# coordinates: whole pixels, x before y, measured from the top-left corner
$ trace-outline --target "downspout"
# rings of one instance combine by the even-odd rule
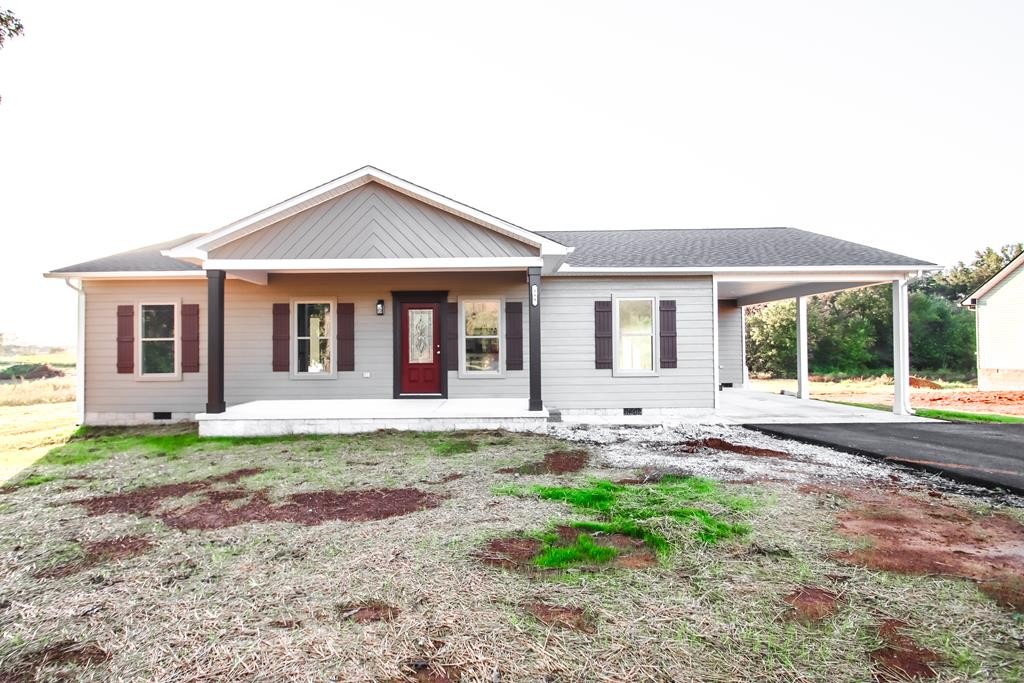
[[[76,408],[78,424],[83,426],[85,422],[85,330],[86,304],[86,293],[80,280],[77,287],[71,283],[71,278],[65,277],[64,281],[67,286],[78,294],[77,340],[76,347]]]

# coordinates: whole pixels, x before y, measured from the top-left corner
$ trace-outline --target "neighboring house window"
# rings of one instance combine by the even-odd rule
[[[178,372],[177,304],[140,304],[139,309],[140,313],[139,374],[145,377],[176,377]]]
[[[502,362],[502,303],[501,299],[466,299],[460,301],[460,373],[467,377],[501,375]]]
[[[317,302],[298,302],[294,303],[295,317],[295,373],[300,376],[331,376],[335,372],[332,360],[334,356],[333,302],[319,301]]]
[[[656,365],[655,351],[656,327],[656,299],[652,297],[643,298],[616,298],[614,312],[615,372],[622,375],[637,374],[654,374]]]

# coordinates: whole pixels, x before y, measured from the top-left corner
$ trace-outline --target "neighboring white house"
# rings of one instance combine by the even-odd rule
[[[1020,254],[960,304],[976,310],[978,388],[984,390],[1009,389],[1024,390],[1024,295],[1024,254]]]

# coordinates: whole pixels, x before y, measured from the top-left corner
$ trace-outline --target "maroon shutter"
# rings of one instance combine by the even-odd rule
[[[506,352],[506,370],[523,370],[523,325],[522,302],[515,301],[505,303],[505,330]]]
[[[445,323],[446,329],[446,362],[447,370],[459,370],[459,356],[458,341],[459,337],[458,306],[458,302],[448,302],[446,305],[446,319]]]
[[[286,303],[274,303],[273,308],[273,333],[272,368],[274,372],[289,372],[290,339],[289,335],[290,319],[290,306]]]
[[[613,327],[612,316],[612,301],[595,301],[595,369],[613,369],[613,356],[612,331]]]
[[[676,317],[676,302],[672,300],[660,300],[660,368],[677,368]]]
[[[200,368],[199,345],[199,304],[183,304],[181,308],[181,347],[182,363],[181,368],[182,372],[199,372]]]
[[[337,349],[338,359],[337,366],[339,371],[355,371],[354,355],[355,321],[354,303],[338,303],[338,316]]]
[[[122,374],[134,373],[134,305],[118,305],[117,310],[117,334],[116,338],[117,354],[117,373]]]

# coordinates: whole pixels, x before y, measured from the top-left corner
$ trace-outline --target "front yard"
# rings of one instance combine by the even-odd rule
[[[913,675],[951,681],[1024,679],[1024,516],[1019,498],[990,496],[864,459],[732,428],[558,430],[552,437],[490,433],[433,434],[379,433],[359,436],[199,441],[192,433],[97,431],[69,441],[0,492],[0,680],[257,680],[432,681],[899,680]]]

